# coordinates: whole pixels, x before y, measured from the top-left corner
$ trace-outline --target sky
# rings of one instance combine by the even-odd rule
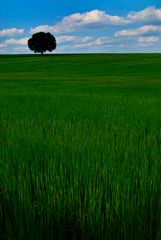
[[[54,53],[108,53],[151,52],[161,52],[161,0],[114,0],[110,1],[106,0],[83,0],[79,1],[75,0],[27,0],[1,0],[0,17],[0,54],[31,53],[27,45],[28,39],[35,33],[40,31],[52,33],[55,37],[57,42],[57,48]]]

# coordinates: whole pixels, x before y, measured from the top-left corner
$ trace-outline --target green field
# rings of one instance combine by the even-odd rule
[[[38,240],[62,239],[99,240],[161,240],[161,234],[161,54],[120,54],[116,55],[100,54],[85,55],[47,55],[43,57],[36,55],[0,55],[0,227],[0,240],[17,240],[21,239]]]

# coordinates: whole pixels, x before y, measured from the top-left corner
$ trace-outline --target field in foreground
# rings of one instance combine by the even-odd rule
[[[92,55],[81,55],[25,56],[0,56],[0,212],[0,239],[12,240],[27,239],[33,240],[50,239],[82,239],[133,240],[161,240],[161,55],[157,54],[109,55]]]

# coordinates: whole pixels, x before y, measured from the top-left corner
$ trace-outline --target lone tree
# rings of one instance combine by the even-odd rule
[[[40,52],[42,56],[44,52],[48,51],[50,52],[56,49],[56,41],[55,37],[51,34],[49,33],[39,32],[34,34],[31,36],[33,37],[28,40],[28,46],[30,50],[36,52],[34,53],[39,52]]]

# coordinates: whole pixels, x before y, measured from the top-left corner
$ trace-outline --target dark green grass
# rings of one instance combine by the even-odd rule
[[[36,56],[30,55],[0,56],[0,212],[0,236],[2,240],[23,239],[66,239],[153,240],[161,240],[161,54],[138,54],[118,55],[92,54],[90,55],[72,55]]]

